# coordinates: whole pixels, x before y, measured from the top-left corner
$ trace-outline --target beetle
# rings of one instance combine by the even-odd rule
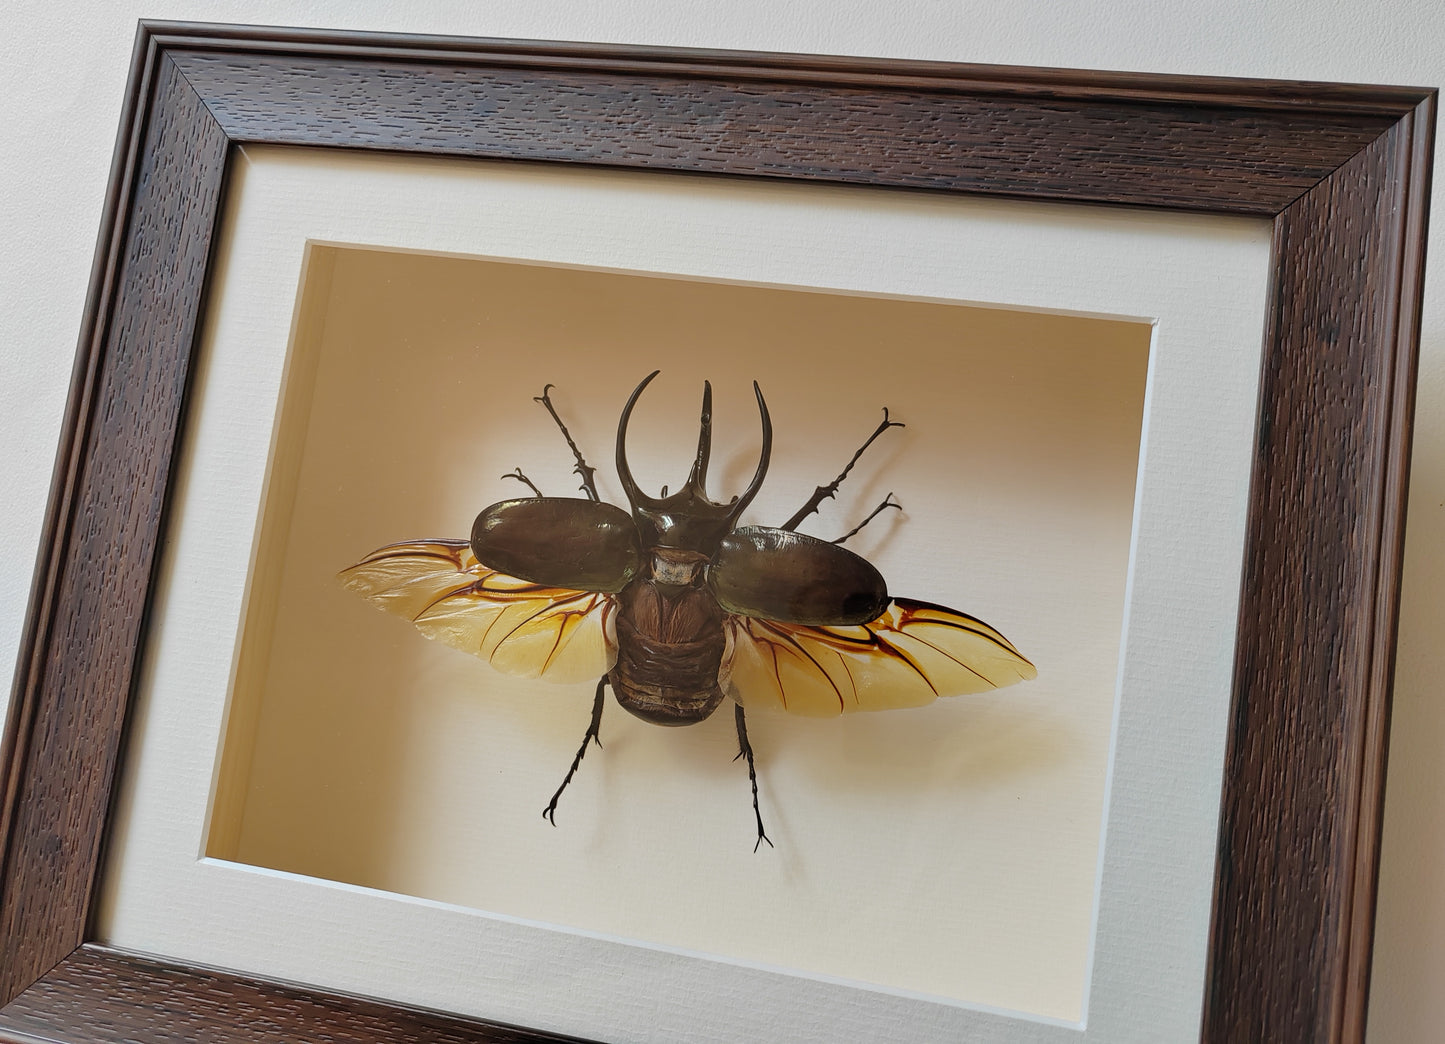
[[[900,507],[890,495],[852,531],[832,543],[795,530],[833,494],[871,443],[896,423],[885,417],[832,483],[820,487],[782,526],[740,526],[740,517],[761,489],[772,457],[772,423],[761,388],[753,383],[761,421],[763,447],[747,489],[725,502],[712,501],[705,492],[712,437],[712,389],[705,381],[696,455],[683,487],[653,498],[639,488],[627,460],[627,431],[637,401],[660,371],[653,371],[635,388],[619,416],[614,461],[629,509],[602,501],[589,466],[551,400],[549,384],[539,398],[571,449],[585,498],[544,496],[519,468],[506,476],[526,484],[534,495],[493,503],[478,514],[468,540],[419,540],[387,545],[341,573],[342,583],[380,607],[407,617],[426,635],[480,656],[505,673],[571,683],[597,678],[590,723],[566,775],[542,815],[554,824],[557,805],[593,741],[599,744],[606,689],[626,711],[657,725],[682,726],[704,721],[731,696],[741,758],[746,759],[757,831],[755,851],[768,839],[761,816],[754,754],[747,735],[744,707],[771,704],[806,716],[920,705],[941,696],[973,693],[1036,677],[1036,670],[1001,633],[976,618],[945,606],[890,596],[880,571],[841,544],[885,509]]]

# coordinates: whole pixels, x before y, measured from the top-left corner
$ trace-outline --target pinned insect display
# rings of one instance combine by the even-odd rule
[[[425,635],[480,657],[505,674],[569,683],[597,680],[590,721],[577,753],[542,815],[554,824],[557,805],[592,743],[598,743],[607,688],[623,708],[650,723],[678,726],[702,722],[729,697],[733,702],[740,757],[746,760],[757,829],[756,850],[767,838],[761,816],[754,754],[747,735],[745,709],[771,707],[811,716],[921,706],[939,697],[976,693],[1036,677],[1036,669],[996,629],[958,610],[891,595],[878,569],[841,545],[881,512],[899,506],[890,495],[851,531],[831,542],[799,533],[796,528],[837,490],[869,445],[897,422],[884,418],[831,484],[818,487],[797,512],[777,528],[737,524],[761,488],[771,460],[772,424],[762,392],[753,382],[763,431],[760,458],[748,488],[724,504],[705,493],[712,438],[711,384],[705,384],[696,457],[683,488],[654,498],[638,488],[626,456],[628,420],[656,370],[638,385],[620,413],[614,459],[628,510],[600,500],[590,467],[550,399],[550,384],[536,401],[547,408],[573,455],[585,498],[545,497],[520,469],[506,476],[526,484],[534,495],[491,504],[477,516],[469,539],[417,540],[382,547],[340,574],[345,586],[387,611],[409,618]]]

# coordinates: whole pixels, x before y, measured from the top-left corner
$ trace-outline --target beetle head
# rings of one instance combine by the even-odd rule
[[[763,396],[756,382],[754,386],[762,423],[762,449],[755,474],[745,492],[726,503],[715,503],[706,496],[705,487],[711,447],[711,384],[705,381],[697,454],[685,485],[672,495],[656,498],[644,494],[638,487],[628,465],[625,449],[627,427],[633,408],[641,393],[660,371],[654,371],[637,386],[624,408],[619,423],[616,450],[616,468],[645,546],[677,547],[712,555],[723,537],[734,528],[738,518],[760,489],[769,464],[772,434],[771,422]]]

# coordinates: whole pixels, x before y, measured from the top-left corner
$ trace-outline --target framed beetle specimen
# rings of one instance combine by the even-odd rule
[[[1068,826],[1102,819],[1151,329],[1146,323],[895,297],[356,247],[311,247],[299,328],[287,365],[284,432],[248,425],[221,400],[247,380],[232,364],[260,358],[254,332],[220,336],[197,394],[229,432],[228,488],[249,487],[274,453],[206,850],[212,857],[700,952],[1071,1014],[1083,993],[1099,834]],[[467,533],[485,503],[528,493],[516,471],[569,512],[600,513],[580,495],[576,461],[547,404],[583,455],[601,502],[630,502],[614,462],[618,422],[644,359],[664,357],[684,335],[698,350],[655,378],[628,416],[626,463],[640,489],[672,493],[698,455],[698,394],[711,374],[709,489],[720,503],[750,485],[763,450],[760,411],[747,375],[762,374],[773,442],[766,476],[738,525],[791,520],[879,426],[881,396],[893,422],[798,529],[822,539],[844,535],[894,492],[891,508],[846,540],[906,598],[976,609],[1047,668],[1041,681],[884,714],[838,714],[840,692],[802,658],[781,665],[794,714],[754,654],[738,673],[750,679],[747,729],[760,787],[756,814],[731,712],[676,730],[613,712],[557,808],[557,830],[539,815],[575,757],[608,655],[609,595],[456,571],[466,553],[447,540],[400,545],[347,572],[442,640],[434,643],[345,590],[335,571],[401,535]],[[181,511],[233,550],[205,549],[213,593],[233,585],[213,570],[217,556],[246,558],[246,506],[199,472]],[[278,162],[251,152],[243,183],[293,230],[307,221],[264,189]],[[981,944],[962,955],[931,909],[948,902]],[[217,667],[230,655],[180,620],[170,634]],[[870,370],[877,344],[897,341],[925,365]],[[232,271],[276,271],[261,247],[226,247]],[[758,814],[786,856],[752,856]],[[259,317],[270,289],[223,306],[227,315]],[[699,911],[689,889],[657,888],[658,874],[707,890],[712,902]],[[952,876],[901,883],[918,866],[952,862]],[[856,876],[821,890],[809,881],[846,862]],[[453,642],[508,663],[521,677],[443,647]],[[154,712],[178,724],[188,713],[158,690]],[[968,370],[972,389],[934,381],[939,368]],[[888,685],[880,695],[926,702],[932,691]],[[958,241],[961,227],[929,211],[937,237]],[[481,198],[455,201],[459,213],[497,213]],[[525,359],[499,368],[501,346],[521,346]],[[545,373],[569,373],[537,404]],[[787,625],[749,618],[745,626],[770,635]],[[289,176],[276,183],[287,198],[308,194]],[[387,233],[376,226],[347,236],[375,243]],[[778,271],[815,277],[792,255]],[[120,896],[115,923],[140,910]],[[371,423],[380,415],[411,418],[401,427]],[[801,244],[815,235],[794,224],[786,234]],[[498,242],[496,227],[467,240]],[[568,178],[568,195],[595,178]],[[286,317],[266,320],[282,340]],[[297,460],[289,482],[276,463]],[[917,863],[893,854],[911,843]]]
[[[1198,926],[1170,943],[1197,963],[1215,814],[1212,803],[1130,833],[1160,786],[1207,790],[1220,772],[1233,585],[1215,583],[1239,554],[1243,490],[1229,461],[1247,457],[1254,369],[1262,291],[1268,239],[1252,222],[1199,225],[1146,214],[1039,224],[1030,209],[691,182],[684,192],[657,177],[350,159],[248,147],[236,165],[218,262],[228,274],[204,338],[174,516],[190,536],[167,558],[152,660],[168,669],[142,690],[134,725],[139,761],[162,794],[217,794],[210,807],[161,801],[141,776],[121,792],[133,815],[115,834],[97,926],[104,939],[144,952],[185,953],[223,967],[253,966],[240,923],[198,937],[181,894],[236,908],[284,909],[289,924],[345,924],[338,885],[449,903],[462,922],[387,939],[388,951],[426,968],[444,938],[494,953],[498,915],[631,941],[602,958],[567,954],[568,936],[538,927],[513,947],[559,966],[635,964],[638,943],[787,969],[790,990],[817,974],[945,998],[927,1007],[976,1033],[980,1003],[1065,1021],[1109,1007],[1087,966],[1101,898],[1172,903]],[[337,570],[400,536],[467,534],[483,505],[524,492],[516,469],[549,495],[577,489],[576,459],[537,392],[559,374],[547,397],[586,458],[602,501],[629,503],[614,457],[621,410],[655,362],[668,363],[629,415],[625,459],[640,489],[674,488],[697,455],[699,389],[712,380],[711,489],[745,490],[764,449],[754,379],[761,377],[773,432],[768,474],[739,524],[788,520],[878,424],[881,403],[895,420],[802,530],[842,535],[893,492],[898,503],[848,540],[901,594],[978,611],[1042,668],[1036,681],[902,711],[819,719],[749,707],[762,819],[777,848],[755,856],[756,820],[732,715],[673,730],[615,713],[561,803],[558,830],[538,814],[576,756],[597,677],[567,685],[506,675],[373,609],[337,581]],[[1099,872],[1104,823],[1119,851],[1167,850],[1187,875],[1159,885]],[[216,779],[176,776],[170,747],[223,750]],[[389,985],[355,984],[454,1011],[474,1011],[466,994],[430,998],[401,983],[388,959]],[[1159,271],[1207,273],[1219,296],[1160,292]],[[912,245],[890,265],[868,244],[883,226]],[[1131,647],[1178,649],[1160,673],[1118,653]],[[319,882],[301,901],[276,891],[276,870]],[[705,960],[717,1005],[731,1006],[728,966]],[[456,219],[436,227],[416,208],[441,206]],[[599,1037],[635,1034],[587,1016]],[[287,977],[315,977],[293,950]],[[253,402],[280,402],[277,425]],[[545,990],[548,976],[505,976]],[[677,1018],[704,1018],[697,996]],[[185,860],[198,843],[214,863]]]
[[[98,1026],[136,1038],[162,1022],[216,1035],[277,1025],[276,1040],[341,1033],[361,1039],[549,1039],[493,1023],[610,1038],[687,1024],[719,1037],[786,1033],[802,1019],[837,1037],[951,1033],[968,1019],[1017,1039],[1359,1039],[1363,1004],[1434,94],[1397,90],[194,27],[145,27],[139,47],[45,550],[8,735],[4,879],[0,881],[1,1026],[12,1035],[94,1040]],[[284,360],[259,385],[215,346],[237,302],[229,278],[266,267],[222,242],[265,152],[315,144],[378,162],[383,195],[404,153],[441,180],[453,160],[481,160],[503,196],[594,175],[611,195],[616,224],[672,235],[631,259],[555,254],[495,228],[484,246],[346,235],[345,243],[883,295],[1015,305],[976,273],[978,293],[928,283],[929,274],[992,266],[986,215],[967,244],[991,265],[966,265],[958,253],[923,254],[910,272],[911,246],[949,210],[980,198],[1122,205],[1224,215],[1225,231],[1199,229],[1227,270],[1236,245],[1255,260],[1254,336],[1189,351],[1186,315],[1151,306],[1098,307],[1061,282],[1037,307],[1126,317],[1150,330],[1147,419],[1132,561],[1169,530],[1154,506],[1217,493],[1221,533],[1188,552],[1221,557],[1187,598],[1130,597],[1100,891],[1082,931],[1099,957],[1087,982],[1087,1024],[1070,1014],[1026,1018],[841,983],[830,972],[776,973],[756,962],[701,959],[687,947],[621,945],[607,930],[559,931],[512,914],[489,918],[266,869],[196,858],[224,833],[225,758],[213,806],[187,788],[168,827],[148,808],[147,786],[197,759],[170,726],[164,693],[191,693],[187,706],[219,735],[225,706],[192,670],[216,668],[186,655],[176,627],[190,619],[233,645],[247,563],[210,558],[207,529],[185,515],[224,484],[259,498],[266,467],[228,456],[228,423],[274,407]],[[804,214],[832,192],[867,211],[873,200],[892,231],[880,240],[869,219],[808,255],[908,274],[883,283],[834,276],[782,277],[759,239],[700,272],[686,260],[704,253],[688,236],[737,225],[660,219],[675,199],[736,191],[759,205],[750,228],[785,210]],[[274,941],[255,911],[284,909],[329,955],[321,972],[275,946],[260,966],[227,958],[240,974],[212,972],[200,954],[210,943],[158,923],[141,959],[106,944],[140,939],[129,886],[145,877],[130,856],[165,853],[175,906],[243,876],[264,902],[239,902],[239,892],[209,908],[240,948]],[[1200,710],[1184,689],[1151,682],[1130,698],[1133,671],[1168,670],[1219,694],[1213,786],[1169,783],[1205,768],[1130,708],[1161,704],[1178,717]],[[353,959],[363,947],[348,933],[453,956],[471,1001],[440,997],[426,975],[379,1004],[343,995],[377,991]],[[1179,936],[1157,941],[1194,956],[1175,964],[1130,931],[1130,867],[1151,867],[1161,890],[1189,891]],[[625,397],[626,387],[593,395],[591,359],[578,359],[580,373],[517,374],[520,406],[547,382],[588,391],[578,402]],[[1151,861],[1150,838],[1184,819],[1203,857]],[[1196,219],[1161,215],[1124,256],[1151,268],[1153,248]],[[711,373],[718,389],[764,382],[777,419],[791,391],[768,371]],[[301,152],[288,162],[318,174],[338,197],[347,155]],[[1018,631],[1029,614],[995,619],[993,596],[947,603],[976,607],[1042,665],[1050,665]],[[1127,959],[1153,966],[1160,979],[1125,1006],[1119,988]],[[1147,212],[1091,211],[1069,235],[1153,220]],[[1187,652],[1151,633],[1155,620],[1224,644]],[[468,449],[443,443],[446,452],[400,454],[420,477]],[[865,373],[882,384],[907,357],[886,343]],[[473,413],[504,409],[501,388],[467,384]],[[822,778],[864,808],[880,798],[845,778]],[[598,445],[601,428],[567,411],[578,445]],[[335,247],[335,228],[311,232],[307,265]],[[729,1026],[712,1018],[748,995],[754,1012]],[[639,486],[657,488],[668,474],[633,459]],[[1206,431],[1190,420],[1186,401],[1199,398],[1215,415]],[[1221,454],[1196,473],[1185,463],[1190,445]],[[1194,380],[1195,360],[1225,357],[1210,381]],[[642,360],[607,360],[630,388]],[[1042,225],[1010,209],[1012,240]],[[930,382],[942,389],[969,385],[962,366]],[[926,859],[895,859],[918,877],[941,875]],[[325,990],[275,985],[267,977],[325,981]],[[579,251],[608,239],[573,224]],[[911,526],[946,513],[905,504]],[[1154,462],[1175,463],[1172,479],[1149,485]],[[127,733],[133,741],[122,786],[116,771]],[[629,459],[666,438],[629,439]],[[498,497],[464,491],[471,513]],[[270,458],[272,478],[305,462]],[[282,405],[308,380],[293,369]],[[540,875],[554,864],[511,851]],[[447,415],[421,401],[407,418]],[[874,388],[867,407],[902,402]],[[416,1005],[464,1011],[464,1017],[425,1014]],[[350,473],[332,472],[329,489],[345,491]],[[511,992],[531,980],[546,998]],[[652,888],[666,892],[679,878],[660,875]],[[925,913],[949,926],[947,905]]]
[[[838,545],[895,503],[890,495],[851,531],[829,543],[795,531],[840,485],[869,444],[897,422],[885,418],[832,482],[822,486],[780,527],[739,527],[739,518],[763,486],[771,454],[772,426],[762,390],[754,383],[763,429],[761,458],[747,489],[724,503],[709,500],[706,488],[712,445],[712,388],[705,383],[696,457],[683,488],[653,498],[639,488],[626,458],[626,427],[639,396],[658,374],[655,370],[635,390],[623,409],[616,441],[616,465],[632,514],[601,500],[590,467],[551,402],[549,385],[539,397],[571,448],[586,499],[548,498],[519,470],[510,474],[533,490],[532,498],[496,502],[477,516],[469,542],[442,540],[395,544],[378,550],[343,574],[346,585],[382,607],[404,614],[429,636],[485,658],[504,672],[568,681],[599,674],[589,726],[564,780],[542,814],[554,824],[558,801],[599,732],[607,687],[630,713],[659,725],[685,725],[704,721],[728,695],[734,699],[738,741],[751,780],[758,847],[768,839],[759,807],[753,749],[746,735],[745,704],[770,699],[795,713],[815,714],[915,706],[941,696],[982,691],[1036,676],[1036,670],[1002,635],[977,618],[940,606],[889,596],[885,579],[869,562]]]

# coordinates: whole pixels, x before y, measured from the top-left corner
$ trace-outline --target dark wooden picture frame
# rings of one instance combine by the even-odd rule
[[[148,23],[139,32],[5,739],[0,916],[0,1037],[11,1040],[504,1041],[560,1038],[130,955],[87,941],[129,706],[132,698],[232,146],[269,143],[816,181],[909,190],[1253,215],[1273,220],[1273,255],[1201,1039],[1360,1041],[1366,1008],[1436,94],[1434,90],[1207,79],[779,55]]]

